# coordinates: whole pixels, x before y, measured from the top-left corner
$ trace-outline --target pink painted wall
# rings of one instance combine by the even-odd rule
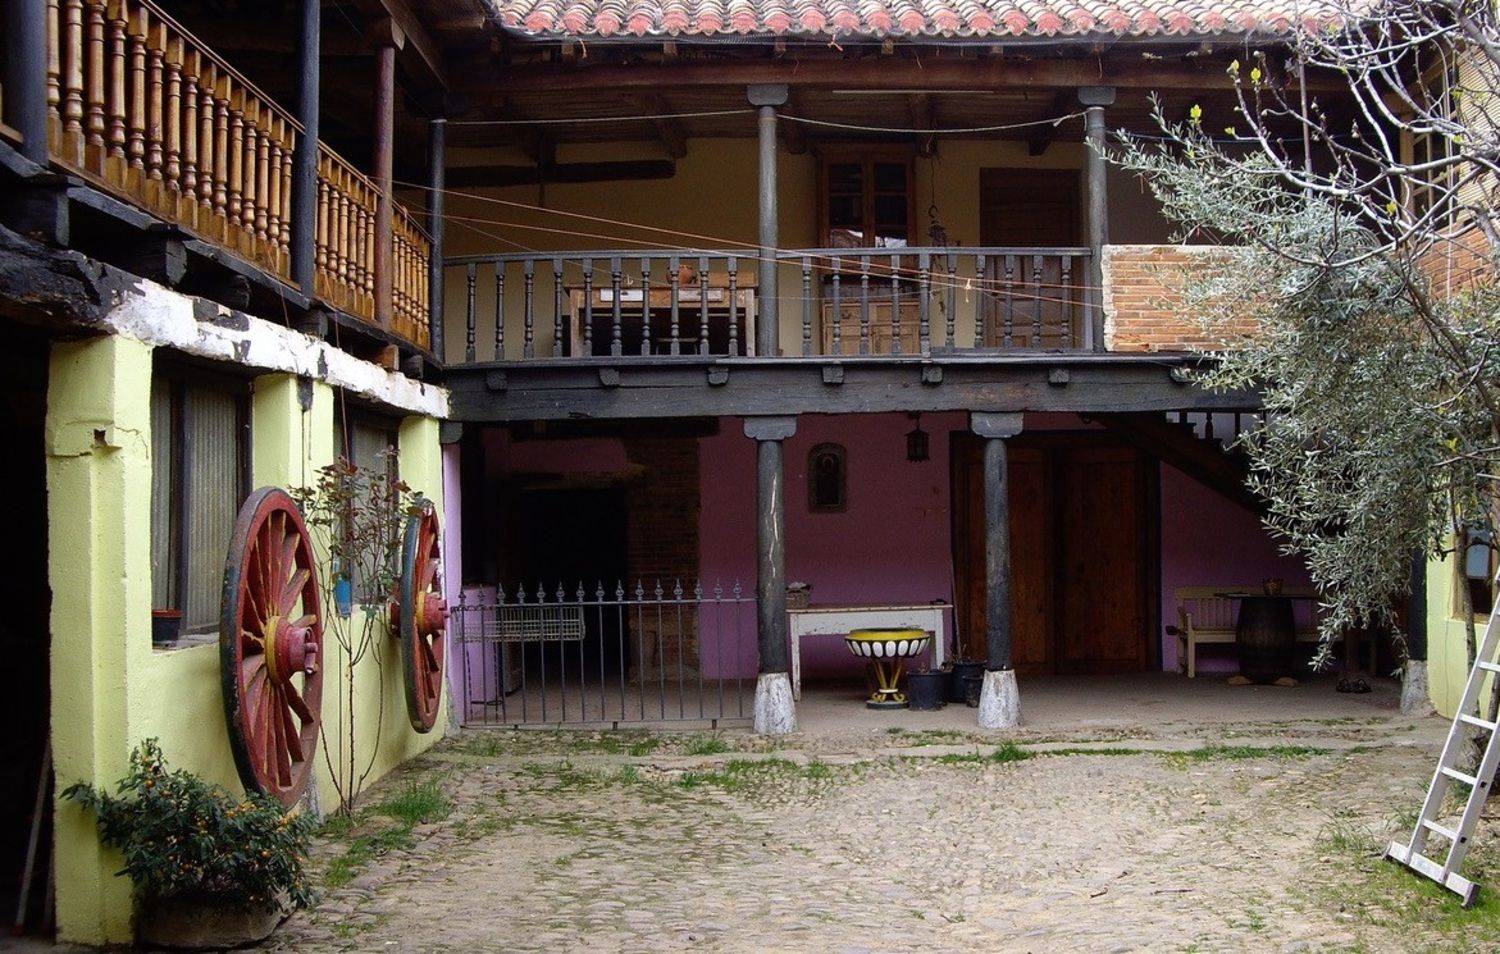
[[[924,414],[921,424],[930,437],[930,460],[916,464],[905,459],[905,436],[914,424],[905,414],[799,416],[797,434],[785,443],[787,550],[788,580],[810,583],[814,604],[927,603],[935,599],[953,600],[950,520],[949,431],[967,427],[966,414]],[[749,591],[757,576],[755,443],[744,437],[741,421],[722,420],[719,434],[699,442],[702,477],[700,548],[703,579],[739,580]],[[813,514],[808,509],[807,458],[814,445],[826,442],[841,443],[847,451],[848,507],[845,513]],[[811,639],[803,650],[803,677],[859,676],[865,669],[836,638]],[[745,647],[738,662],[743,673],[755,672],[753,645]]]
[[[1174,589],[1186,586],[1258,584],[1267,577],[1280,577],[1290,586],[1307,585],[1310,579],[1301,559],[1280,554],[1277,542],[1264,530],[1255,514],[1230,501],[1165,463],[1161,468],[1162,625],[1176,625]],[[1198,669],[1213,672],[1236,671],[1237,663],[1233,645],[1200,647]],[[1170,671],[1177,667],[1177,638],[1163,636],[1163,668]],[[1308,604],[1295,600],[1299,614],[1307,612]]]
[[[930,459],[922,464],[905,461],[905,435],[913,423],[905,414],[800,416],[797,434],[785,444],[788,580],[811,583],[814,604],[917,603],[953,599],[949,454],[950,432],[968,427],[965,413],[925,414],[921,426],[930,434]],[[1309,579],[1299,559],[1282,556],[1255,516],[1169,466],[1161,466],[1161,618],[1164,625],[1176,622],[1173,590],[1181,586],[1246,584],[1274,576],[1299,586]],[[754,597],[757,559],[755,449],[738,418],[724,418],[716,435],[700,439],[700,576],[706,591],[721,581],[727,594],[737,581],[747,596]],[[490,473],[625,474],[630,466],[621,441],[609,438],[514,441],[501,431],[487,433],[486,456]],[[820,442],[843,443],[848,455],[848,510],[842,514],[811,514],[808,509],[806,473],[809,450]],[[736,633],[728,626],[720,639],[705,621],[701,666],[706,677],[753,675],[757,668],[752,616],[747,630]],[[858,677],[864,668],[836,639],[811,640],[802,653],[805,677]],[[445,572],[452,593],[461,578],[457,448],[444,448],[450,555]],[[1074,415],[1028,414],[1024,425],[1029,431],[1073,429],[1084,426]],[[1206,647],[1199,666],[1208,671],[1234,670],[1233,647]],[[1163,669],[1174,670],[1177,663],[1176,640],[1161,634]]]

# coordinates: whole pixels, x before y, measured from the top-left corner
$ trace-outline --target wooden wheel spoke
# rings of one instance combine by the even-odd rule
[[[315,718],[302,695],[295,687],[288,683],[283,688],[283,692],[290,710],[305,724],[312,722]]]
[[[415,589],[420,592],[427,592],[434,589],[433,585],[439,562],[429,556],[419,560],[419,571]]]
[[[291,763],[299,763],[303,761],[303,756],[300,733],[300,728],[293,720],[293,714],[288,705],[278,706],[279,717],[281,721],[281,730],[285,745],[284,749]]]
[[[300,567],[285,584],[280,593],[278,604],[278,615],[285,617],[290,614],[303,594],[304,588],[311,576],[310,570]]]

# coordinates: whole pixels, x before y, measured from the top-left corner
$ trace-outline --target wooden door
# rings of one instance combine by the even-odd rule
[[[1008,454],[1012,583],[1013,662],[1021,674],[1053,671],[1052,613],[1053,595],[1051,564],[1053,510],[1049,459],[1037,448],[1015,447]],[[987,655],[987,648],[982,444],[974,440],[959,443],[955,481],[957,557],[957,594],[961,652],[968,658],[983,660]]]
[[[983,302],[987,346],[1056,349],[1079,345],[1081,341],[1082,286],[1086,281],[1083,260],[1072,260],[1070,272],[1064,275],[1061,257],[1020,255],[987,258],[985,277],[993,288],[1009,288],[1011,293],[985,296]],[[987,247],[1022,248],[1077,248],[1081,241],[1080,202],[1080,174],[1078,170],[1005,168],[982,168],[980,242]]]
[[[1058,455],[1059,496],[1058,535],[1063,542],[1058,567],[1058,611],[1056,672],[1129,672],[1145,670],[1148,659],[1145,559],[1147,536],[1145,520],[1146,478],[1140,453],[1132,448],[1064,448]]]
[[[1012,440],[1009,452],[1013,657],[1018,674],[1084,673],[1142,671],[1150,664],[1150,595],[1149,472],[1139,451],[1090,435],[1075,444],[1064,434]],[[969,658],[986,658],[986,611],[982,441],[955,440],[954,490],[956,595],[961,649]]]

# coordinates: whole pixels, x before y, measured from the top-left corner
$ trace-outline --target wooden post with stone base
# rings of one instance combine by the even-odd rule
[[[788,668],[786,613],[786,594],[783,441],[796,433],[795,417],[747,417],[744,422],[745,435],[757,442],[757,466],[758,506],[757,537],[759,554],[757,587],[759,672],[754,703],[754,728],[757,733],[772,735],[787,734],[796,731],[796,714]]]
[[[1008,483],[1006,439],[1021,433],[1024,415],[1017,413],[977,413],[971,414],[971,430],[985,440],[983,459],[984,481],[987,663],[981,691],[978,719],[980,727],[994,729],[1012,728],[1020,724],[1019,692],[1013,667]]]

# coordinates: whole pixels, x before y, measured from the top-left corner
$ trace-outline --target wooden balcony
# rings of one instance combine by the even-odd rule
[[[1088,248],[963,248],[911,247],[895,249],[828,248],[787,251],[777,255],[776,333],[758,334],[769,304],[758,274],[761,262],[755,249],[678,252],[628,250],[476,256],[446,260],[449,283],[463,282],[466,362],[526,362],[553,359],[599,359],[644,362],[662,356],[908,358],[961,353],[1057,353],[1095,350],[1097,306],[1087,287]]]
[[[58,169],[197,238],[230,252],[294,288],[293,245],[298,239],[293,207],[294,158],[303,127],[290,114],[148,0],[46,0],[47,159]],[[316,163],[315,282],[307,291],[329,306],[393,334],[424,350],[431,347],[428,288],[432,240],[406,209],[395,205],[390,266],[377,263],[378,185],[321,143]],[[390,283],[389,314],[377,313],[381,282]]]

